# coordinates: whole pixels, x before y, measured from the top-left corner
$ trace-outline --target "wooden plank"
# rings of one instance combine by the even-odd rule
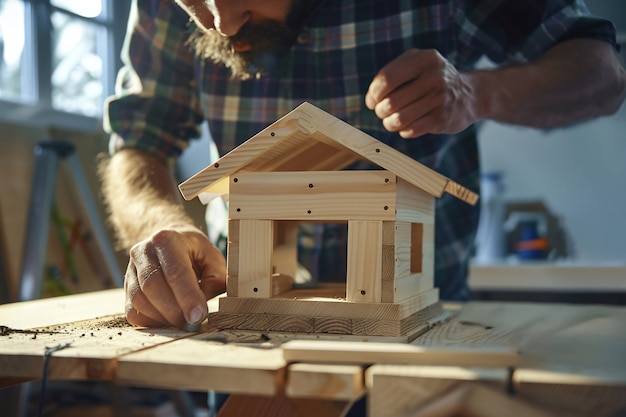
[[[479,290],[527,291],[584,292],[626,292],[626,265],[580,265],[564,263],[540,262],[534,263],[526,264],[504,264],[484,265],[474,264],[470,265],[470,273],[468,281],[471,288]]]
[[[215,334],[207,333],[161,345],[152,348],[126,355],[118,360],[117,382],[137,386],[200,391],[209,390],[243,394],[274,395],[284,390],[284,374],[286,364],[279,349],[263,349],[253,344],[249,347],[239,344],[233,345],[215,342]]]
[[[112,380],[115,376],[117,360],[122,355],[181,338],[188,337],[190,333],[174,329],[145,329],[135,328],[129,325],[123,315],[118,315],[34,328],[29,332],[13,328],[6,330],[0,338],[0,376],[5,377],[28,379],[36,379],[42,377],[45,349],[60,346],[68,346],[51,354],[48,369],[48,378],[60,380]],[[50,310],[53,317],[55,310]],[[81,302],[86,299],[78,297]]]
[[[374,318],[319,317],[298,315],[280,314],[228,313],[220,312],[211,316],[209,320],[212,326],[219,329],[253,330],[263,332],[293,332],[303,335],[308,333],[352,335],[386,337],[396,337],[398,342],[403,337],[405,342],[414,338],[431,328],[441,313],[441,309],[438,304],[434,304],[400,320],[390,320]]]
[[[467,189],[459,184],[449,180],[445,187],[445,192],[446,192],[468,203],[468,204],[475,205],[478,200],[478,195]]]
[[[271,331],[309,333],[315,332],[315,318],[311,317],[279,314],[260,314],[238,313],[227,313],[221,312],[210,317],[210,322],[212,326],[218,329],[231,329],[254,330],[266,332]]]
[[[396,320],[402,320],[403,306],[389,303],[351,303],[344,299],[322,298],[303,299],[283,298],[276,298],[266,299],[237,297],[239,298],[225,297],[220,300],[220,313],[282,314],[287,315],[313,317],[371,318],[375,319]],[[295,291],[287,294],[296,294]]]
[[[287,384],[285,392],[288,397],[297,398],[311,398],[353,401],[357,399],[363,395],[365,391],[364,386],[364,376],[363,368],[355,365],[330,365],[303,363],[297,363],[289,366],[287,370]]]
[[[227,257],[226,259],[227,263],[227,295],[230,297],[237,297],[238,293],[239,261],[240,261],[239,250],[239,237],[240,221],[238,220],[229,219],[228,224],[228,234]]]
[[[232,178],[229,203],[229,218],[245,219],[300,220],[330,220],[341,221],[353,219],[366,220],[395,219],[395,177],[386,171],[327,171],[326,172],[241,172]]]
[[[100,316],[106,316],[124,313],[124,289],[113,289],[67,296],[62,296],[23,302],[19,302],[0,305],[0,325],[21,329],[49,326],[88,319]]]
[[[266,314],[287,315],[311,317],[334,317],[368,319],[391,320],[398,321],[437,302],[439,298],[437,288],[432,288],[398,303],[354,303],[342,298],[311,297],[309,292],[305,291],[306,296],[299,297],[300,289],[281,294],[281,298],[270,298],[266,299],[246,297],[224,297],[219,299],[219,313],[250,314]]]
[[[272,256],[273,252],[273,221],[269,220],[241,220],[239,226],[239,252],[238,297],[267,298],[271,297]]]
[[[348,221],[348,239],[347,280],[346,294],[347,300],[351,302],[364,302],[375,303],[381,301],[382,247],[382,221]]]
[[[399,221],[414,223],[433,223],[435,210],[435,198],[426,192],[416,187],[398,176],[397,181],[396,210],[396,219]]]
[[[365,379],[368,392],[368,411],[370,417],[397,416],[405,416],[412,415],[419,407],[429,403],[435,398],[453,389],[463,383],[472,382],[476,383],[481,382],[504,393],[508,382],[509,370],[501,368],[467,368],[447,366],[386,365],[377,364],[367,368]],[[505,413],[501,415],[509,415]]]
[[[552,410],[543,409],[498,390],[490,389],[476,383],[460,384],[421,407],[411,414],[412,417],[431,417],[435,415],[455,415],[466,416],[499,417],[504,415],[514,417],[554,417],[561,414]]]
[[[543,406],[564,411],[567,415],[607,417],[621,415],[619,412],[626,409],[626,380],[619,378],[612,378],[604,373],[599,375],[567,373],[541,370],[522,369],[514,371],[513,380],[516,395],[524,399]]]
[[[478,367],[507,367],[516,365],[519,361],[519,354],[514,349],[497,347],[493,348],[485,346],[473,349],[462,346],[431,348],[402,344],[345,342],[323,341],[295,340],[285,343],[282,348],[285,360],[289,362],[308,362],[358,364],[397,364],[448,365]]]
[[[439,288],[431,288],[413,296],[401,301],[395,304],[400,306],[401,310],[400,316],[404,318],[438,302],[439,300]]]
[[[434,284],[434,225],[430,223],[424,224],[420,223],[396,222],[383,222],[383,241],[382,294],[381,301],[386,302],[399,302],[432,288]]]

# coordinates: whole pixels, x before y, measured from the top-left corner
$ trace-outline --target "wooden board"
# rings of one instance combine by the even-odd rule
[[[388,365],[373,365],[366,370],[366,383],[369,394],[368,403],[369,417],[398,416],[415,415],[418,408],[427,404],[434,399],[464,383],[481,383],[500,392],[505,392],[508,384],[509,370],[502,368],[467,368],[444,366]]]
[[[381,303],[382,281],[382,221],[352,221],[348,221],[347,276],[346,299],[350,302]]]
[[[388,171],[371,171],[277,172],[238,172],[231,180],[229,203],[229,218],[236,219],[309,220],[314,221],[375,220],[385,219],[390,220],[396,218],[396,177]]]
[[[122,355],[171,341],[175,339],[190,336],[190,334],[179,330],[169,329],[138,329],[130,326],[123,317],[119,315],[36,328],[31,332],[26,332],[22,329],[7,330],[5,335],[0,336],[0,376],[16,378],[40,378],[42,374],[46,349],[63,346],[68,346],[51,354],[49,361],[48,375],[50,379],[69,380],[111,380],[115,378],[117,358]]]
[[[434,348],[417,346],[408,344],[367,343],[353,342],[315,341],[302,341],[296,340],[285,343],[282,348],[286,362],[302,362],[361,364],[397,364],[452,365],[472,367],[508,367],[518,365],[520,357],[517,351],[511,348],[493,347],[470,348],[459,346]]]
[[[245,394],[274,395],[283,389],[286,364],[279,349],[271,349],[272,345],[261,347],[262,339],[257,337],[251,342],[250,347],[245,346],[245,342],[230,344],[216,342],[215,334],[207,333],[165,344],[141,351],[125,355],[118,360],[117,379],[118,383],[140,386],[197,390],[209,390]]]
[[[124,314],[124,290],[120,288],[74,295],[54,297],[26,302],[20,302],[0,305],[0,325],[21,329],[47,326],[94,318],[100,316]]]
[[[289,366],[287,370],[287,383],[285,392],[288,397],[297,398],[314,398],[353,401],[365,394],[363,367],[354,365],[326,365],[306,363],[297,363]]]

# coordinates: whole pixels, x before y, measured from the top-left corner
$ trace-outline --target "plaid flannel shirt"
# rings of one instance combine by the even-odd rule
[[[130,23],[123,56],[125,64],[119,75],[116,95],[107,101],[105,129],[112,134],[112,150],[128,147],[140,148],[161,157],[174,158],[185,149],[190,139],[199,136],[199,126],[205,119],[221,155],[226,153],[303,102],[310,102],[474,191],[479,191],[479,161],[475,126],[455,135],[428,135],[408,141],[384,129],[380,120],[364,104],[364,96],[373,77],[381,68],[409,48],[436,49],[461,71],[471,69],[483,55],[495,63],[527,62],[558,42],[581,37],[598,39],[615,44],[615,27],[608,21],[591,17],[583,2],[576,0],[321,0],[305,21],[296,42],[287,54],[280,58],[275,71],[258,79],[244,81],[232,80],[228,69],[221,65],[197,59],[185,44],[191,29],[188,16],[170,0],[135,0],[131,9]],[[445,196],[436,202],[435,282],[443,299],[465,300],[471,297],[466,281],[480,207],[472,207],[452,197]],[[300,260],[319,279],[345,278],[345,227],[340,225],[310,228],[301,238]]]

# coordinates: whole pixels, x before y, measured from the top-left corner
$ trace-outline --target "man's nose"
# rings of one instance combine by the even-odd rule
[[[214,24],[217,31],[226,36],[234,36],[240,29],[250,18],[250,13],[244,9],[239,9],[235,7],[226,5],[226,6],[220,8],[214,17]]]

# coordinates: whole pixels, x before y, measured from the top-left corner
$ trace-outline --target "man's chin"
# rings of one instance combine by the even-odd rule
[[[235,37],[225,37],[213,29],[206,30],[196,29],[191,35],[188,42],[198,57],[222,64],[231,69],[233,78],[245,80],[272,72],[280,56],[287,52],[295,40],[296,32],[288,26],[277,22],[268,21],[259,24],[243,26]]]

